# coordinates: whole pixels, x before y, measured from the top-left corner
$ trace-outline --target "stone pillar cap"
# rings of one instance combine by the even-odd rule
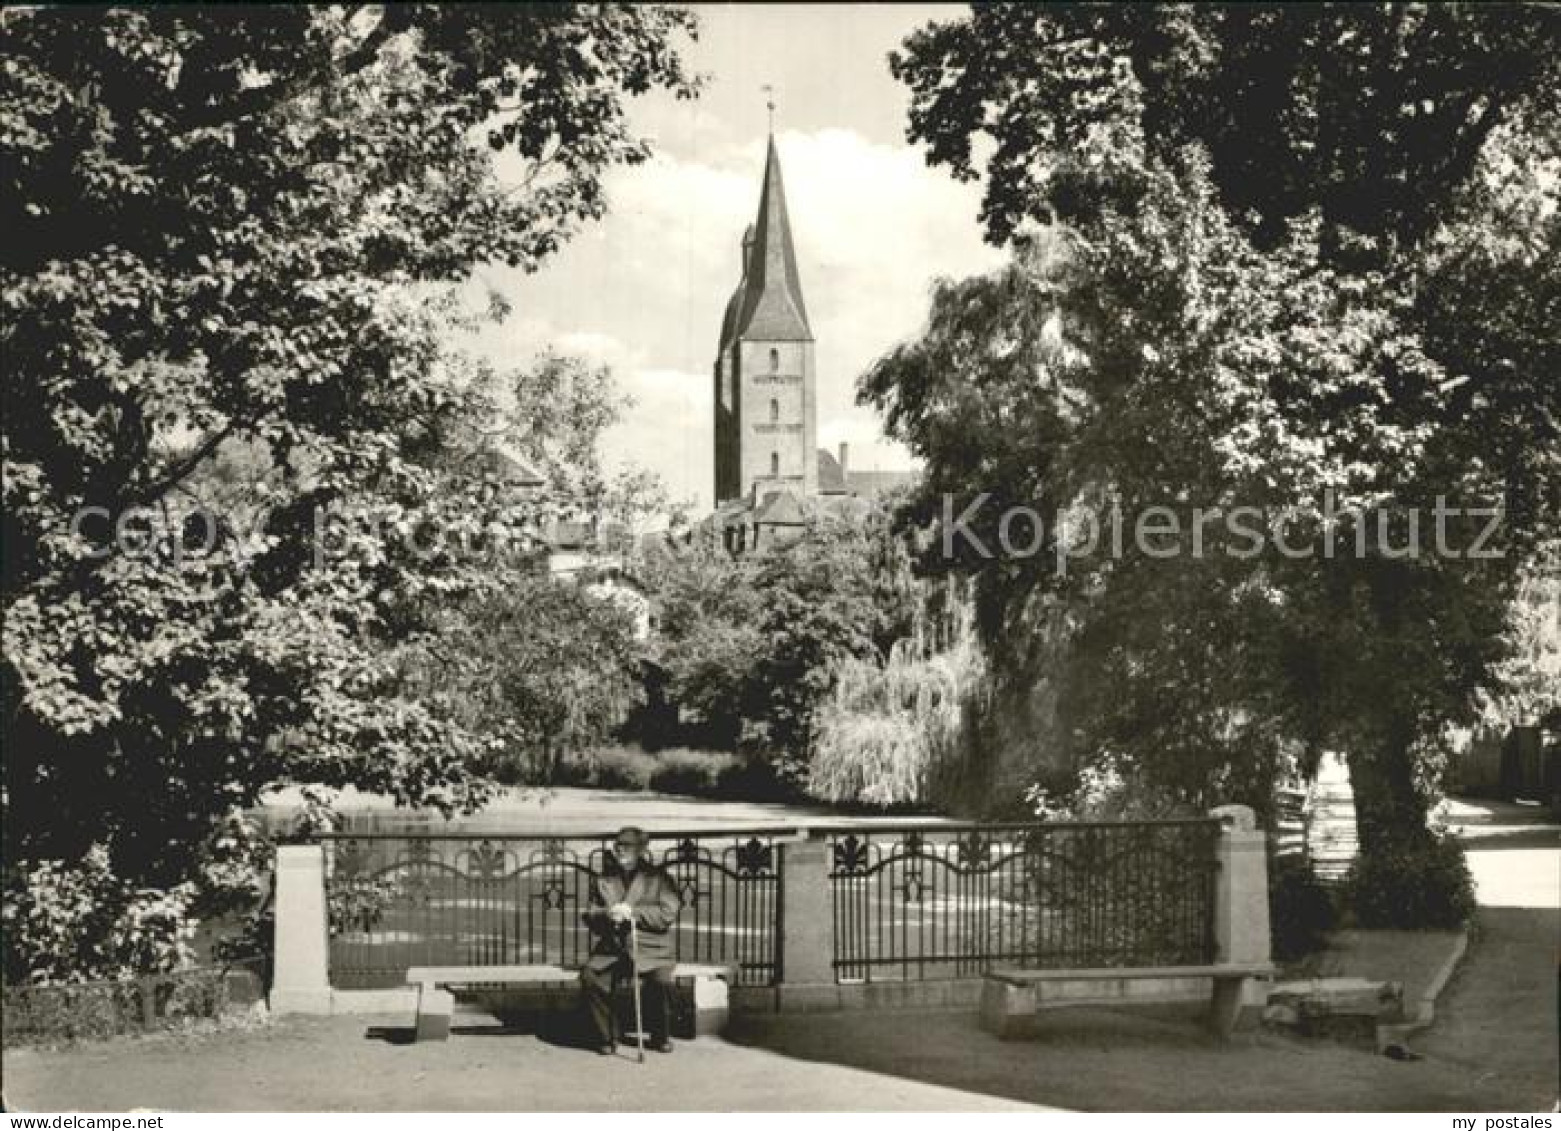
[[[1254,810],[1248,806],[1237,804],[1227,804],[1210,809],[1209,815],[1220,819],[1231,828],[1241,831],[1252,831],[1256,829],[1256,816]]]

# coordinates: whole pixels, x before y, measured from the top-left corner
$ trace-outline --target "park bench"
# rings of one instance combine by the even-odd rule
[[[554,988],[572,987],[578,984],[578,970],[557,965],[533,964],[501,966],[426,966],[409,968],[405,983],[418,989],[415,1037],[416,1041],[448,1039],[454,1003],[451,987],[496,986]],[[735,966],[685,963],[679,962],[674,969],[674,996],[680,995],[694,1024],[688,1036],[722,1031],[728,1015],[729,987],[736,982]],[[680,1011],[674,1007],[674,1019]]]
[[[980,1004],[981,1027],[1004,1039],[1025,1035],[1033,1030],[1040,1008],[1115,1003],[1121,998],[1081,997],[1063,989],[1064,983],[1120,981],[1156,979],[1211,978],[1213,983],[1209,1016],[1210,1029],[1223,1038],[1233,1032],[1241,1007],[1244,985],[1248,980],[1273,976],[1274,968],[1270,963],[1233,964],[1229,963],[1198,966],[1077,969],[1045,969],[997,968],[985,973]]]

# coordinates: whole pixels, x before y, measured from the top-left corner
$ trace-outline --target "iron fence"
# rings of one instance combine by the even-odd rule
[[[339,988],[376,988],[403,984],[407,968],[418,965],[582,964],[590,950],[590,935],[580,919],[609,850],[612,835],[582,837],[469,834],[342,834],[323,834],[331,925],[330,958],[332,983]],[[778,979],[777,944],[781,858],[772,833],[747,831],[652,834],[651,856],[671,874],[684,904],[673,933],[678,960],[735,965],[742,985],[770,985]]]
[[[1053,968],[1203,965],[1214,961],[1213,914],[1217,818],[1127,823],[949,826],[888,830],[844,829],[832,832],[830,881],[834,924],[834,965],[839,982],[974,977],[996,963]]]

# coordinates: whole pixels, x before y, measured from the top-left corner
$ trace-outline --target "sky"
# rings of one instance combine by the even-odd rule
[[[856,380],[874,361],[924,326],[933,280],[989,272],[1001,258],[979,238],[979,185],[957,183],[904,140],[908,94],[889,74],[886,56],[914,27],[963,13],[957,5],[699,5],[700,36],[684,53],[692,69],[707,76],[700,99],[684,102],[659,93],[629,102],[630,124],[656,148],[650,162],[607,175],[608,216],[585,229],[537,274],[488,267],[477,281],[507,297],[514,313],[477,339],[477,349],[506,366],[523,365],[545,345],[609,364],[635,408],[604,437],[603,454],[609,467],[640,466],[660,474],[673,498],[709,508],[713,493],[712,367],[722,312],[740,276],[740,237],[757,212],[767,132],[766,83],[774,88],[774,121],[802,284],[816,343],[819,445],[832,451],[849,441],[853,468],[911,467],[910,453],[887,439],[873,410],[855,404]]]

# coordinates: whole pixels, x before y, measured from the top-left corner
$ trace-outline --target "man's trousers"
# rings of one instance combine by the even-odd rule
[[[599,969],[587,966],[580,970],[580,980],[595,1040],[600,1046],[616,1041],[617,1029],[613,1012],[613,998],[617,985],[623,980],[633,976],[631,962],[626,956],[610,967]],[[641,971],[641,1005],[648,1044],[656,1044],[669,1037],[669,1001],[673,980],[674,968],[671,964]]]

